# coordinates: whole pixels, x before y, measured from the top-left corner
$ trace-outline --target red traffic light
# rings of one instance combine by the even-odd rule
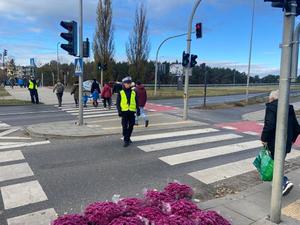
[[[202,23],[197,23],[196,26],[196,38],[202,38]]]

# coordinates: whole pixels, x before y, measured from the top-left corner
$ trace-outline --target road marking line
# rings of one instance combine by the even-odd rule
[[[183,153],[158,158],[169,165],[176,165],[189,162],[205,159],[228,154],[245,151],[246,150],[258,148],[262,146],[261,141],[250,141],[248,142],[244,142],[228,145],[217,147],[200,150]]]
[[[211,128],[206,128],[202,129],[188,130],[172,132],[155,134],[145,135],[131,137],[131,140],[134,141],[145,141],[149,140],[166,138],[173,137],[187,136],[190,135],[201,134],[215,132],[219,131],[219,130]]]
[[[84,118],[90,118],[105,117],[118,115],[118,113],[111,113],[109,114],[104,114],[90,115],[84,116]]]
[[[48,200],[47,196],[46,195],[38,181],[30,181],[32,182],[27,182],[11,185],[5,186],[0,188],[5,210],[10,209],[35,203],[44,201]]]
[[[118,112],[116,110],[112,110],[110,111],[104,111],[90,112],[84,112],[84,115],[104,115]],[[72,113],[70,114],[76,116],[79,114],[77,113]]]
[[[88,121],[88,123],[92,123],[105,122],[114,121],[118,121],[122,119],[120,118],[114,118],[112,119],[102,120],[98,120]],[[149,117],[160,116],[163,114],[159,113],[154,113],[156,114],[152,114],[146,115]]]
[[[2,137],[15,132],[19,130],[19,128],[14,128],[12,129],[11,129],[4,131],[0,133],[0,137]]]
[[[42,141],[38,142],[24,143],[19,144],[21,143],[19,143],[13,142],[16,144],[12,144],[5,146],[0,146],[0,150],[12,148],[26,147],[31,146],[42,145],[46,144],[50,144],[50,141]]]
[[[0,123],[0,128],[6,128],[11,126],[5,123]]]
[[[25,159],[24,156],[20,150],[16,150],[12,151],[8,151],[0,152],[0,163],[5,162],[21,160],[24,160]]]
[[[236,130],[237,128],[229,126],[225,126],[221,128],[231,130]]]
[[[54,220],[57,218],[57,215],[54,209],[52,208],[44,210],[43,210],[28,214],[12,218],[7,219],[7,221],[8,225],[48,225]]]
[[[6,137],[1,137],[0,135],[0,140],[31,140],[31,138],[27,137],[12,137],[14,136]]]
[[[247,131],[242,133],[255,136],[259,136],[260,134],[256,132],[251,131]]]
[[[193,122],[189,121],[179,121],[181,122],[176,122],[162,123],[152,124],[152,122],[149,126],[149,127],[158,126],[174,125],[179,124],[188,124]],[[121,126],[117,126],[119,127],[107,127],[109,128],[103,127],[102,129],[106,130],[121,129]],[[135,126],[134,130],[135,129],[141,129],[146,127],[140,126]]]
[[[89,112],[104,111],[108,111],[108,109],[102,108],[96,108],[96,109],[94,108],[92,109],[84,109],[84,112]],[[77,113],[79,112],[78,108],[77,110],[64,110],[65,112],[70,113]],[[115,107],[111,107],[111,110],[115,110],[116,109]]]
[[[25,177],[29,177],[34,175],[31,169],[28,164],[29,163],[18,163],[20,164],[16,164],[5,166],[1,166],[0,169],[0,182],[6,181],[8,180],[12,180]]]
[[[221,135],[205,137],[190,139],[175,141],[161,143],[153,144],[148,145],[138,146],[138,148],[146,152],[150,152],[164,150],[174,148],[189,146],[196,145],[213,142],[221,141],[239,138],[242,138],[242,136],[234,134],[223,134],[225,135]]]
[[[218,166],[198,171],[190,173],[189,174],[189,175],[198,180],[206,184],[210,184],[226,179],[243,174],[249,172],[256,170],[252,163],[256,157],[252,157],[254,158],[250,158],[243,160],[239,161]],[[287,156],[287,160],[290,159],[295,158],[300,156],[300,151],[294,150],[289,154]]]

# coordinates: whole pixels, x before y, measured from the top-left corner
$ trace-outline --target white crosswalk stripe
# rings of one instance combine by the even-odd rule
[[[235,134],[234,130],[228,129],[225,134],[219,130],[207,127],[209,128],[196,128],[189,130],[165,132],[133,136],[131,140],[138,143],[138,148],[147,153],[155,153],[156,157],[163,162],[171,166],[181,165],[184,164],[188,166],[188,163],[194,163],[199,160],[210,161],[215,165],[217,161],[217,166],[208,167],[200,170],[192,169],[186,173],[197,180],[206,184],[210,184],[257,170],[252,164],[258,151],[262,146],[261,141],[257,139],[257,135],[253,133]],[[300,151],[294,149],[287,157],[288,160],[293,158],[300,157]],[[239,154],[243,160],[238,161],[233,161],[233,154]],[[169,150],[173,148],[176,154],[165,154],[165,150]],[[138,142],[150,141],[150,144],[143,144]],[[249,159],[249,152],[254,155]],[[176,138],[176,140],[171,140],[168,138]],[[247,155],[243,159],[242,154]],[[227,140],[230,144],[225,144]]]
[[[24,160],[25,159],[24,156],[20,150],[14,150],[12,151],[8,151],[0,152],[0,163],[14,161],[20,160]]]
[[[0,182],[16,179],[20,178],[33,176],[33,173],[31,169],[27,163],[18,163],[20,164],[16,164],[5,166],[0,166]]]
[[[0,121],[0,128],[9,128],[11,126],[8,124]]]
[[[234,134],[224,134],[220,135],[205,137],[189,139],[181,140],[177,141],[173,141],[161,143],[146,145],[138,146],[138,148],[146,152],[150,152],[163,150],[181,147],[185,147],[187,146],[198,145],[208,143],[221,141],[233,139],[241,138],[242,136]]]
[[[220,156],[233,153],[245,151],[251,149],[259,148],[261,145],[261,141],[250,141],[248,142],[244,142],[228,145],[201,150],[193,151],[185,153],[173,155],[168,156],[159,158],[161,160],[169,164],[170,165],[175,165],[203,159],[212,158],[210,157]]]
[[[192,135],[208,133],[212,132],[216,132],[218,131],[217,129],[209,128],[203,128],[205,129],[201,129],[182,131],[172,132],[155,134],[147,135],[135,136],[130,139],[133,141],[144,141],[158,139],[166,138],[171,137],[178,137]]]
[[[236,176],[249,172],[256,170],[252,163],[254,160],[254,158],[249,158],[247,159],[223,165],[194,172],[188,174],[191,176],[200,181],[204,183],[209,184]],[[294,150],[287,156],[287,160],[292,159],[298,157],[300,157],[300,151]]]
[[[88,107],[83,109],[84,114],[83,117],[84,119],[93,118],[94,118],[113,117],[118,115],[117,111],[116,106],[112,106],[110,110],[106,109],[107,108],[98,107],[96,108],[92,106],[90,106]],[[67,105],[65,106],[59,108],[59,109],[73,116],[78,116],[80,110],[72,105]],[[58,107],[57,105],[54,106]]]

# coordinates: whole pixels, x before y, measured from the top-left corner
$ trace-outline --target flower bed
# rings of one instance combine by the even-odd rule
[[[88,205],[82,214],[75,214],[60,216],[50,224],[52,225],[231,225],[230,223],[215,211],[204,211],[198,208],[197,205],[192,202],[193,191],[189,186],[177,183],[171,183],[166,186],[162,192],[155,190],[148,190],[145,194],[144,198],[128,198],[122,199],[116,202],[98,202]]]

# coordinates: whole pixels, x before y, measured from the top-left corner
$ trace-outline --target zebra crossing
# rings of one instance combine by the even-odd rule
[[[38,145],[49,144],[49,141],[32,141],[31,138],[20,136],[6,136],[9,135],[16,135],[20,128],[11,128],[0,132],[0,202],[2,202],[3,208],[0,203],[0,209],[1,213],[4,217],[0,218],[0,224],[15,225],[49,225],[52,220],[56,218],[56,211],[52,208],[47,209],[36,207],[35,204],[46,202],[48,198],[41,185],[36,178],[33,171],[27,162],[25,156],[20,148],[22,147]]]
[[[161,161],[172,167],[192,164],[191,170],[186,174],[197,180],[208,185],[250,172],[256,170],[252,163],[262,145],[255,135],[236,133],[232,130],[210,127],[200,127],[192,129],[180,131],[164,132],[152,134],[144,134],[131,137],[138,149],[148,154],[153,154]],[[293,149],[292,153],[288,155],[287,160],[300,157],[300,151]],[[211,167],[205,168],[197,167],[203,162],[210,162]],[[235,154],[239,156],[234,161]]]
[[[0,129],[7,128],[11,127],[10,126],[10,125],[1,121],[0,122]]]
[[[85,119],[94,118],[113,117],[119,115],[115,106],[112,106],[110,110],[107,109],[100,106],[96,108],[90,105],[87,105],[89,106],[83,109],[84,114],[83,118]],[[65,112],[73,116],[78,116],[79,112],[79,109],[73,105],[64,105],[63,107],[59,107],[60,110]],[[57,107],[58,107],[58,105],[54,105]]]

